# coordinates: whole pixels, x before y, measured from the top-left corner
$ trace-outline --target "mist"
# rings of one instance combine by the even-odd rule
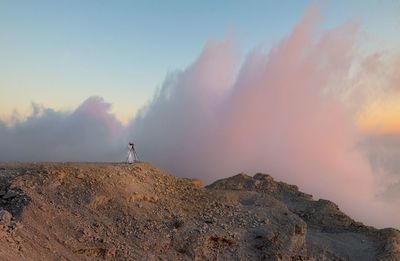
[[[4,122],[0,121],[0,161],[114,161],[120,159],[126,152],[119,145],[119,136],[123,130],[122,124],[109,111],[111,105],[99,97],[90,97],[72,112],[58,111],[40,106],[36,104],[32,104],[33,113],[26,119],[22,120],[16,119],[10,126]]]
[[[400,196],[396,191],[400,183],[399,166],[396,160],[400,146],[389,148],[382,138],[372,139],[361,133],[355,125],[357,114],[370,99],[368,95],[375,88],[374,81],[366,81],[365,77],[376,79],[382,78],[382,67],[390,67],[380,60],[379,70],[374,65],[378,56],[374,54],[361,56],[359,50],[359,29],[357,24],[351,22],[330,30],[320,30],[322,15],[318,8],[311,6],[290,33],[270,50],[255,48],[242,59],[233,39],[228,37],[222,41],[210,40],[196,61],[184,70],[169,73],[161,86],[150,101],[127,126],[123,126],[110,111],[110,105],[99,97],[91,97],[73,112],[56,111],[35,105],[32,115],[25,120],[16,121],[11,126],[0,120],[0,161],[124,161],[127,141],[132,139],[141,159],[152,163],[178,176],[202,179],[207,183],[242,172],[253,174],[259,172],[270,173],[275,179],[298,185],[301,190],[313,194],[315,198],[325,198],[336,202],[340,208],[357,220],[379,227],[389,226],[400,227]],[[399,83],[397,73],[383,74],[389,84],[388,89]],[[383,154],[376,150],[378,142],[389,153]]]
[[[371,62],[376,55],[360,56],[358,50],[358,24],[350,23],[325,31],[318,30],[322,15],[318,8],[311,7],[289,35],[268,52],[264,52],[261,48],[253,50],[240,65],[234,45],[230,39],[219,42],[211,41],[197,60],[185,70],[170,74],[154,98],[132,123],[130,127],[143,157],[180,176],[200,178],[208,183],[243,171],[252,174],[259,172],[269,173],[277,179],[298,185],[301,190],[313,193],[316,198],[327,198],[336,202],[347,213],[362,221],[379,226],[399,226],[400,208],[398,204],[384,200],[381,196],[387,188],[392,186],[398,177],[380,168],[371,167],[371,161],[376,156],[368,157],[366,151],[358,146],[364,138],[355,125],[356,113],[368,99],[371,84],[362,78],[376,71]]]

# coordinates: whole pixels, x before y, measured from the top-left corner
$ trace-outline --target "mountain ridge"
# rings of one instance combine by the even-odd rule
[[[200,180],[174,177],[148,163],[123,164],[105,163],[0,163],[0,256],[2,260],[295,260],[400,260],[400,232],[394,228],[381,229],[365,226],[343,213],[336,204],[328,200],[313,200],[312,196],[299,190],[297,186],[275,181],[270,175],[259,173],[252,176],[243,173],[217,181],[203,188]]]

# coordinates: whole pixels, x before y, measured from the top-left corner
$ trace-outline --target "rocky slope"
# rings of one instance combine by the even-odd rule
[[[298,191],[296,186],[274,181],[271,176],[263,174],[251,176],[241,174],[216,182],[205,188],[200,181],[174,177],[146,163],[131,164],[48,163],[44,164],[0,164],[0,260],[197,260],[400,260],[400,232],[394,229],[379,230],[357,223],[339,210],[338,206],[327,200],[314,201],[310,195]]]

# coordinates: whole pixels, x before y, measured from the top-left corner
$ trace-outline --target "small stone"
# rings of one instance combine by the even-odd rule
[[[5,224],[7,225],[10,224],[12,218],[12,214],[6,210],[1,210],[0,213],[0,221]]]
[[[201,180],[197,179],[193,179],[192,178],[191,183],[195,188],[200,188],[204,187],[203,182]]]
[[[16,191],[10,190],[3,196],[3,199],[10,199],[16,197],[18,194]]]

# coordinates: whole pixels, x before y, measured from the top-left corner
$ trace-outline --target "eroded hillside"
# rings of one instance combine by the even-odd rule
[[[253,177],[241,174],[216,182],[205,188],[200,181],[174,177],[147,163],[131,164],[48,163],[44,164],[0,164],[0,260],[221,260],[400,260],[400,232],[394,229],[378,230],[361,224],[342,213],[334,203],[326,200],[314,201],[310,195],[298,191],[297,187],[273,180],[269,175],[257,174]]]

